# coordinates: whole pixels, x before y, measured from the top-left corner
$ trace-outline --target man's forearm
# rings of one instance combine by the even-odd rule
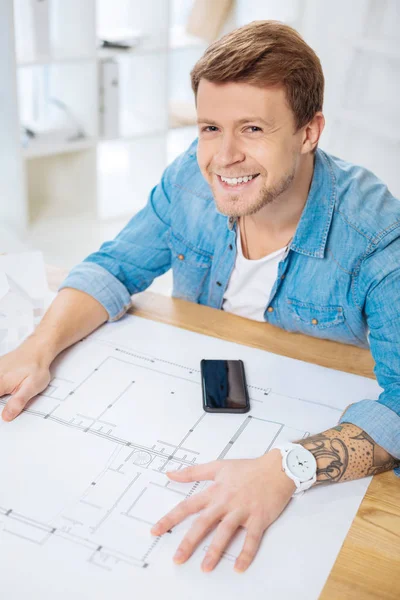
[[[296,441],[314,454],[317,462],[317,484],[328,482],[336,482],[349,481],[384,472],[399,466],[400,462],[387,453],[382,447],[375,443],[369,435],[357,426],[349,423],[343,423],[324,432]]]
[[[24,343],[30,347],[41,356],[46,363],[50,364],[59,353],[92,332],[108,319],[108,313],[100,303],[86,293],[73,289],[63,289],[58,294],[35,331]]]

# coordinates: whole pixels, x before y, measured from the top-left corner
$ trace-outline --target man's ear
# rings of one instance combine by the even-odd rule
[[[304,127],[303,134],[301,154],[305,154],[314,150],[318,143],[321,135],[323,131],[325,124],[325,120],[324,116],[322,112],[317,112],[314,116],[312,120]]]

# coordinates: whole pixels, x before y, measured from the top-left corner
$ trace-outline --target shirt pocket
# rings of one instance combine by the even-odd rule
[[[169,238],[169,244],[171,252],[171,256],[173,275],[173,296],[179,298],[194,302],[198,302],[199,298],[209,276],[212,262],[212,255],[200,249],[194,247],[176,234],[171,232]]]
[[[287,298],[290,325],[289,330],[305,334],[310,336],[337,341],[343,343],[359,345],[360,341],[353,333],[346,321],[343,307],[339,305],[320,305],[303,302],[293,298]]]
[[[289,305],[289,310],[294,320],[307,326],[319,329],[326,329],[334,327],[344,323],[343,307],[330,305],[326,306],[317,305],[310,303],[305,303],[290,297],[287,301]]]

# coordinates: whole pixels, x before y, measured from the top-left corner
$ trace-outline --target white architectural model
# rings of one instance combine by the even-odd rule
[[[0,355],[12,350],[21,343],[23,339],[33,332],[35,327],[43,316],[49,295],[42,256],[40,252],[27,252],[0,256]]]

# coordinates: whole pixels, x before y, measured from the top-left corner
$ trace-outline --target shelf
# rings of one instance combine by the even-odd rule
[[[123,135],[112,137],[87,138],[73,142],[66,142],[57,144],[53,144],[34,142],[29,146],[22,149],[24,157],[27,159],[37,158],[57,154],[61,154],[79,151],[94,147],[98,144],[102,143],[117,142],[131,142],[137,140],[163,136],[172,132],[177,132],[189,129],[189,126],[182,126],[173,129],[155,130],[139,132],[132,134]],[[197,127],[193,127],[193,131],[197,131]]]
[[[97,60],[112,59],[129,58],[133,56],[138,56],[155,53],[163,53],[167,52],[167,47],[166,45],[151,43],[143,44],[139,44],[129,49],[98,48],[97,53]]]
[[[122,134],[120,136],[110,137],[99,137],[98,143],[117,142],[128,142],[136,140],[162,136],[166,134],[168,130],[164,129],[165,130],[160,130],[138,131],[137,133],[127,134],[126,135]]]
[[[97,60],[97,56],[95,55],[85,55],[71,56],[73,55],[38,57],[27,60],[19,61],[17,65],[19,68],[23,68],[39,66],[63,64],[94,62]]]
[[[44,157],[54,155],[64,154],[73,152],[77,152],[95,147],[97,143],[97,138],[91,137],[69,142],[68,141],[49,144],[51,143],[45,142],[35,141],[22,149],[23,155],[25,159],[31,159]]]
[[[163,43],[157,40],[145,38],[139,41],[136,45],[129,49],[100,48],[97,51],[98,60],[110,58],[121,58],[150,53],[163,52],[186,49],[199,48],[206,48],[207,42],[198,37],[186,33],[185,28],[176,26],[169,29],[169,34],[168,43]]]

